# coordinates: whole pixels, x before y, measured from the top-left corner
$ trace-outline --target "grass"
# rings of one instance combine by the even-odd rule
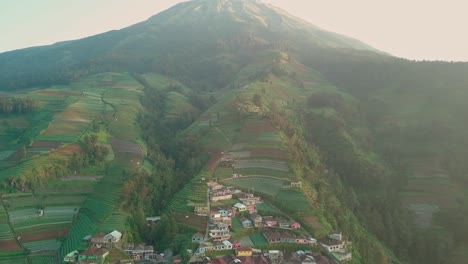
[[[277,195],[281,188],[284,184],[284,182],[280,180],[260,178],[252,178],[250,179],[235,179],[227,182],[225,183],[231,185],[244,189],[253,189],[255,193],[256,192],[273,196]]]
[[[282,190],[276,195],[275,200],[275,202],[282,207],[293,211],[300,212],[304,212],[311,211],[311,206],[308,201],[307,197],[301,192],[299,191]]]
[[[258,233],[253,233],[255,234],[251,234],[249,237],[255,246],[259,247],[266,246],[268,245],[268,241],[266,239],[263,235],[264,234]]]
[[[243,231],[244,228],[243,227],[241,223],[238,219],[234,217],[233,219],[232,217],[232,228],[234,232],[239,232]]]

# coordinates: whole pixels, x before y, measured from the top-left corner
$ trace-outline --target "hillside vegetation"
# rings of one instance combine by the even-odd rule
[[[464,263],[468,250],[467,149],[468,63],[418,62],[394,58],[353,39],[324,31],[270,6],[251,0],[195,0],[176,6],[134,26],[79,40],[0,54],[0,173],[2,205],[0,209],[0,263],[58,262],[67,252],[84,249],[83,237],[116,229],[125,231],[125,241],[153,244],[159,252],[168,249],[187,258],[185,251],[191,248],[190,235],[206,227],[206,218],[198,218],[193,214],[194,204],[206,203],[207,181],[214,180],[244,190],[254,190],[268,203],[261,210],[295,217],[309,233],[318,238],[340,230],[352,243],[353,263]],[[258,232],[241,237],[251,243],[262,244]],[[225,166],[219,161],[224,154],[235,158],[234,167]],[[145,216],[162,216],[159,225],[147,226]],[[291,188],[290,182],[302,181],[302,188]]]

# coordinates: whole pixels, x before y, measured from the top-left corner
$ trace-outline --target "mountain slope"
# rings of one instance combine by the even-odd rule
[[[131,220],[129,233],[136,241],[142,239],[149,243],[173,239],[183,242],[179,232],[189,232],[172,220],[164,226],[167,230],[145,231],[144,216],[171,213],[174,208],[187,212],[186,199],[193,182],[205,177],[231,176],[232,170],[216,170],[208,176],[199,172],[205,157],[223,151],[248,151],[287,163],[290,169],[289,180],[303,179],[305,187],[296,194],[306,204],[313,205],[305,212],[291,210],[299,217],[311,217],[313,235],[323,236],[339,229],[353,240],[354,263],[463,263],[468,227],[465,220],[468,216],[466,162],[468,137],[465,132],[468,128],[466,121],[468,85],[468,63],[412,62],[385,55],[358,41],[322,30],[273,7],[251,0],[194,0],[176,6],[134,26],[79,40],[0,54],[0,91],[70,83],[53,89],[70,89],[73,96],[63,95],[69,101],[86,89],[82,97],[94,97],[99,104],[107,104],[92,95],[98,90],[102,98],[113,95],[112,106],[131,110],[132,118],[123,120],[134,124],[137,116],[149,151],[145,163],[151,172],[113,172],[123,179],[122,208],[136,213]],[[138,113],[123,100],[122,91],[139,87],[143,109]],[[138,128],[126,130],[117,128],[117,133],[129,133],[127,140],[139,139]],[[8,128],[4,132],[10,141],[25,144],[28,138],[11,139],[16,130]],[[120,117],[107,113],[109,123],[122,125]],[[69,239],[62,255],[73,246],[73,239]],[[30,137],[43,136],[43,129],[37,129]],[[274,192],[260,185],[264,192]],[[263,169],[263,173],[279,173]]]
[[[188,79],[194,79],[193,71],[219,59],[213,53],[229,53],[242,51],[246,55],[253,49],[260,49],[268,47],[293,47],[297,49],[319,47],[361,49],[371,50],[370,47],[356,40],[321,30],[286,13],[270,6],[249,0],[222,1],[224,0],[198,0],[180,4],[151,18],[146,21],[121,30],[109,32],[79,40],[58,43],[54,45],[15,51],[0,54],[0,90],[7,90],[61,82],[68,82],[84,74],[113,70],[147,71],[149,69],[159,71],[168,70],[175,61],[187,60],[186,70],[176,69]],[[237,69],[236,65],[245,63],[245,58],[234,59],[229,57],[225,64],[234,65],[232,69],[225,69],[217,73],[222,75]],[[204,81],[203,85],[213,86],[226,84],[226,79],[220,76],[219,80]],[[219,67],[214,67],[210,70],[215,70]],[[201,79],[207,79],[204,75]]]

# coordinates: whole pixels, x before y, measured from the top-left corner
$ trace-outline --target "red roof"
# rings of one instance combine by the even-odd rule
[[[252,248],[250,247],[241,247],[236,250],[238,251],[252,251]]]
[[[94,256],[101,256],[108,252],[108,250],[103,248],[88,247],[84,252],[79,255]]]

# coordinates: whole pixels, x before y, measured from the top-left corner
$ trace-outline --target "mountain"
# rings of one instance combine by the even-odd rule
[[[6,198],[0,221],[9,239],[7,244],[0,238],[0,247],[15,249],[20,258],[38,257],[20,250],[35,245],[15,239],[14,233],[28,235],[31,229],[15,217],[25,204],[58,206],[56,199],[46,199],[51,191],[68,205],[81,208],[64,232],[55,231],[64,241],[59,246],[59,257],[84,246],[83,236],[110,228],[114,224],[125,230],[129,241],[153,244],[158,251],[169,249],[182,255],[191,247],[187,234],[205,230],[206,218],[193,215],[195,205],[208,202],[206,180],[213,179],[262,196],[261,213],[284,216],[302,223],[305,234],[320,238],[340,230],[352,243],[352,263],[462,263],[466,260],[468,227],[467,162],[468,63],[411,61],[393,57],[351,38],[323,30],[272,6],[253,0],[194,0],[179,4],[136,25],[83,39],[0,54],[0,148],[0,190]],[[262,247],[263,236],[256,230],[248,232],[236,225],[235,237]],[[145,224],[147,215],[161,215],[161,223],[154,226]],[[68,197],[76,188],[85,193]],[[88,176],[89,183],[72,182]],[[24,192],[16,202],[14,192]]]
[[[224,72],[230,70],[224,68],[243,64],[250,51],[272,47],[291,46],[297,49],[311,50],[317,47],[346,48],[372,50],[369,46],[356,40],[322,30],[298,19],[276,8],[254,1],[245,0],[225,1],[207,1],[199,0],[182,3],[143,22],[121,30],[109,32],[79,40],[58,43],[50,46],[38,47],[4,53],[0,55],[0,89],[9,90],[35,85],[46,85],[59,82],[64,83],[84,74],[113,70],[124,70],[143,71],[151,68],[157,71],[166,70],[174,63],[189,57],[188,66],[182,73],[185,78],[195,79],[197,69],[210,66],[206,64],[218,63],[222,65],[209,70],[218,70],[219,80],[211,80],[210,86],[226,83]],[[231,58],[227,56],[228,60],[224,65],[213,55],[213,49],[218,54],[236,52],[237,58]],[[206,80],[207,76],[201,75],[200,80]]]

